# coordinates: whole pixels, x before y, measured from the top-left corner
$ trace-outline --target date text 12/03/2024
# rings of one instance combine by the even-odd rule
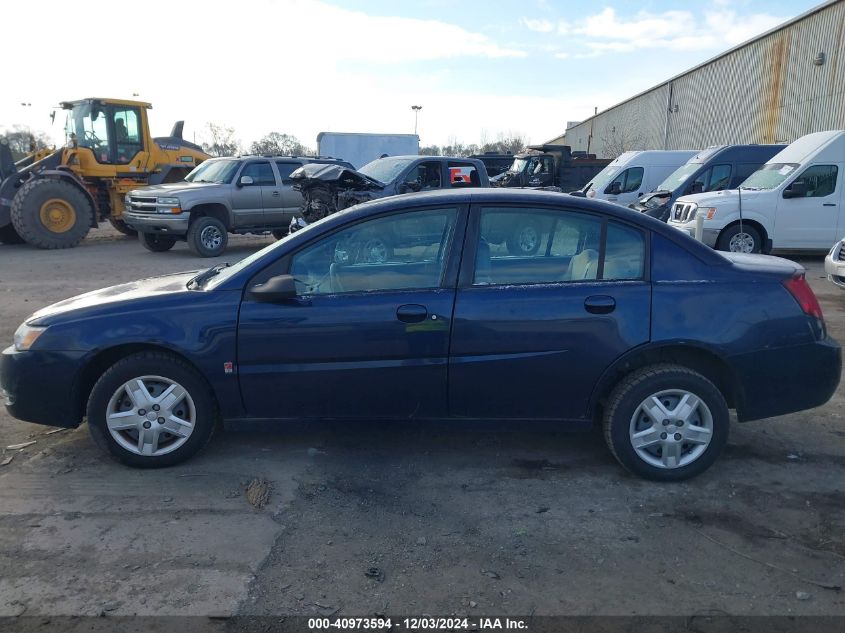
[[[528,626],[525,620],[516,618],[485,617],[475,618],[462,618],[412,617],[397,619],[381,617],[369,618],[356,618],[308,618],[308,630],[357,630],[366,631],[395,630],[404,629],[412,631],[445,631],[468,630],[528,630]]]

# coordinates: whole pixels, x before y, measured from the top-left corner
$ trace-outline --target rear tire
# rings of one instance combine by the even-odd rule
[[[109,222],[115,230],[129,237],[136,237],[139,232],[131,228],[122,220],[114,217],[109,217]]]
[[[16,232],[28,243],[39,248],[48,249],[59,249],[75,247],[85,238],[93,222],[94,210],[87,196],[74,184],[54,178],[35,178],[28,181],[21,187],[12,202],[11,217]]]
[[[723,395],[713,383],[699,373],[679,365],[661,364],[641,368],[624,377],[611,394],[607,402],[603,424],[605,439],[614,457],[629,471],[644,478],[656,481],[681,481],[698,475],[711,466],[726,445],[729,431],[729,411]]]
[[[228,241],[228,234],[226,228],[222,222],[214,217],[202,216],[195,220],[191,225],[187,234],[187,241],[190,251],[199,257],[218,257],[225,251]]]
[[[151,233],[139,233],[138,238],[141,244],[148,250],[152,252],[164,252],[169,250],[176,244],[176,238],[169,236]]]
[[[23,239],[17,232],[11,223],[0,228],[0,242],[8,245],[25,243]]]
[[[170,466],[187,460],[205,446],[218,422],[219,416],[217,405],[212,390],[201,374],[179,358],[166,353],[149,351],[133,354],[112,365],[99,379],[92,390],[87,405],[87,415],[89,431],[96,444],[113,458],[126,465],[141,468],[153,468]],[[139,380],[145,388],[139,388]]]
[[[757,253],[761,253],[763,249],[762,238],[758,230],[754,226],[744,223],[741,232],[739,223],[731,226],[721,232],[718,238],[716,246],[717,250],[732,252]]]

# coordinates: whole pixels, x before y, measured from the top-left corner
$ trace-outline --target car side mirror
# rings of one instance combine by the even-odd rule
[[[239,178],[238,182],[238,186],[240,187],[248,185],[253,185],[254,181],[252,177],[247,175],[244,175]]]
[[[795,180],[791,185],[784,190],[783,195],[784,198],[797,198],[806,196],[808,189],[807,181],[799,180]]]
[[[294,298],[298,295],[294,278],[290,275],[279,275],[270,278],[266,281],[255,285],[251,287],[250,292],[253,299],[258,302],[270,303],[279,302]]]
[[[615,182],[610,183],[606,189],[604,193],[611,195],[617,195],[621,193],[621,183],[617,181],[613,181]]]

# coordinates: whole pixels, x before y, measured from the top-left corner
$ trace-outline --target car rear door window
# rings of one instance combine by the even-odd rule
[[[295,162],[290,162],[278,161],[276,165],[282,184],[291,184],[290,176],[292,172],[302,166],[301,163]]]
[[[246,165],[241,173],[241,177],[248,176],[253,179],[252,186],[274,186],[276,183],[272,168],[269,162],[252,162]]]
[[[336,232],[304,248],[293,256],[290,271],[296,282],[298,294],[305,295],[336,294],[340,293],[435,288],[440,286],[457,216],[457,208],[442,208],[427,210],[417,210],[368,220]]]
[[[645,240],[642,232],[631,227],[611,221],[607,224],[602,280],[637,280],[644,278],[645,256]]]

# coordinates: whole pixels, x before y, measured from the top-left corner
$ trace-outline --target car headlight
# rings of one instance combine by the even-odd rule
[[[693,219],[698,217],[699,215],[703,215],[706,220],[712,220],[716,213],[717,208],[713,207],[699,207],[696,212],[695,216],[693,216]]]
[[[157,203],[161,205],[175,206],[179,206],[180,202],[178,198],[172,197],[161,197],[157,199]]]
[[[23,323],[16,331],[14,335],[14,346],[17,351],[28,351],[36,341],[47,328],[46,326],[33,326]]]

